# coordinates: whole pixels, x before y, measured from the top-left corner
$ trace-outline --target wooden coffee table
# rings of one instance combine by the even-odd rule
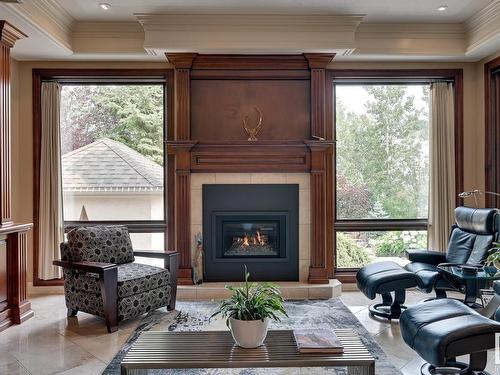
[[[291,330],[274,330],[269,331],[263,346],[255,349],[243,349],[235,345],[232,337],[229,331],[176,332],[152,331],[142,333],[130,349],[121,363],[121,374],[140,374],[149,369],[215,368],[257,368],[286,367],[347,367],[349,375],[375,375],[375,359],[365,347],[356,333],[349,329],[337,329],[335,332],[344,346],[344,354],[323,354],[299,353]]]

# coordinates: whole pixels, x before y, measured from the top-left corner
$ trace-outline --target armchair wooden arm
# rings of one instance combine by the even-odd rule
[[[103,300],[104,313],[108,332],[111,333],[117,331],[118,327],[118,315],[117,292],[118,287],[117,282],[117,265],[112,263],[91,262],[87,261],[75,262],[71,262],[59,260],[53,261],[53,265],[59,266],[65,268],[84,272],[95,273],[99,275],[99,280],[101,292]],[[68,315],[72,316],[76,315],[76,311],[68,311]]]
[[[100,275],[104,274],[104,271],[115,267],[116,269],[117,265],[112,263],[94,262],[84,261],[76,262],[72,262],[60,260],[53,261],[53,265],[58,266],[65,268],[70,269],[86,272],[95,273]]]

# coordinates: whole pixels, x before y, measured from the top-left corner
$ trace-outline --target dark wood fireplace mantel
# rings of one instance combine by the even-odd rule
[[[309,277],[309,283],[328,283],[332,262],[333,229],[328,218],[333,212],[333,181],[332,177],[333,147],[332,133],[326,121],[328,90],[325,71],[327,65],[334,58],[333,54],[276,55],[268,56],[227,55],[202,55],[189,53],[185,54],[167,54],[167,58],[175,67],[175,129],[167,141],[167,151],[169,156],[168,175],[174,179],[168,201],[170,215],[168,219],[171,229],[167,247],[180,251],[179,283],[192,284],[190,216],[190,173],[260,172],[311,173],[311,259]],[[258,141],[252,143],[241,127],[242,116],[248,114],[257,106],[262,110],[264,124]]]

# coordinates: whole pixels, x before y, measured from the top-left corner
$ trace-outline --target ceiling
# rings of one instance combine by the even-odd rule
[[[287,53],[320,52],[336,53],[335,61],[476,61],[500,49],[500,0],[24,0],[19,4],[0,3],[0,18],[8,21],[30,36],[18,41],[12,51],[12,56],[19,60],[165,61],[164,52],[235,53]],[[109,10],[103,10],[98,4],[104,2],[111,6]],[[443,13],[436,9],[441,5],[449,6]]]
[[[233,13],[298,14],[366,14],[365,21],[370,22],[462,22],[473,14],[487,5],[492,0],[229,0],[106,0],[102,1],[90,0],[58,0],[58,3],[76,19],[80,21],[128,21],[135,20],[134,13],[208,13],[229,14]],[[449,4],[447,12],[439,12],[435,9],[442,4]],[[111,9],[104,11],[98,5],[101,1],[111,5]]]

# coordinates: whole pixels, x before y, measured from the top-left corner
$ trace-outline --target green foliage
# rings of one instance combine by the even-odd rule
[[[163,118],[164,102],[162,85],[102,85],[96,86],[86,85],[64,86],[61,104],[61,124],[62,152],[66,153],[91,143],[101,138],[106,137],[123,143],[159,164],[163,165]]]
[[[427,217],[428,162],[427,154],[428,130],[427,108],[416,108],[413,96],[409,95],[405,85],[368,85],[363,87],[371,99],[365,103],[365,111],[361,114],[347,111],[345,105],[337,98],[336,109],[337,137],[337,175],[345,176],[352,191],[368,190],[372,211],[364,217],[379,218],[387,217],[394,218],[414,218]],[[348,205],[349,211],[338,211],[342,218],[359,218],[359,210],[351,209],[352,205]],[[428,96],[428,88],[425,88],[420,99],[425,102]],[[339,200],[342,196],[340,192],[342,186],[338,186]],[[362,199],[363,212],[366,204]],[[380,206],[374,211],[377,201]]]
[[[500,243],[494,241],[493,246],[489,251],[489,254],[486,260],[486,264],[489,266],[495,266],[495,267],[500,264]]]
[[[375,240],[375,249],[376,255],[382,257],[393,256],[398,257],[403,256],[408,249],[423,248],[427,248],[427,238],[426,233],[411,231],[392,231],[385,233],[380,237]]]
[[[249,283],[250,274],[245,264],[245,281],[244,286],[239,287],[229,286],[225,287],[233,293],[231,298],[221,302],[217,310],[213,313],[211,317],[220,315],[226,320],[226,324],[229,324],[229,318],[232,318],[245,321],[260,320],[264,321],[266,317],[280,322],[279,314],[283,314],[284,316],[288,316],[283,306],[283,300],[279,288],[275,285],[271,283]]]
[[[337,252],[337,268],[354,268],[361,267],[366,264],[370,263],[370,257],[366,250],[345,234],[341,232],[337,232],[336,236]]]

